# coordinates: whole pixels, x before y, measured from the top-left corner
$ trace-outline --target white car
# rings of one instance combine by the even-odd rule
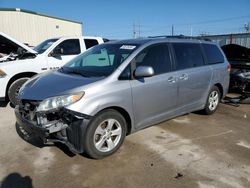
[[[79,54],[85,51],[92,46],[106,42],[107,40],[100,37],[83,36],[75,37],[68,37],[52,38],[44,41],[40,44],[32,49],[29,47],[19,42],[5,34],[0,32],[0,53],[12,52],[7,56],[0,58],[0,101],[10,101],[13,105],[17,105],[17,101],[16,97],[18,93],[20,88],[28,79],[37,74],[45,71],[58,69],[62,66],[67,62],[72,59]]]

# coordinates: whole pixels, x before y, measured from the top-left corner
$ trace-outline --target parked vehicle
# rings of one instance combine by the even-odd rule
[[[20,42],[6,34],[2,32],[0,32],[0,63],[5,61],[14,60],[16,59],[18,55],[25,54],[35,54],[36,52],[28,46]]]
[[[242,98],[243,100],[246,98],[250,97],[250,49],[239,45],[233,44],[228,44],[230,45],[226,45],[222,46],[222,50],[223,50],[228,60],[231,65],[230,84],[230,88],[229,86],[230,91],[242,94]]]
[[[15,109],[18,128],[25,137],[29,135],[41,137],[46,142],[61,142],[65,144],[75,153],[86,153],[93,158],[101,158],[113,154],[121,145],[126,135],[149,126],[186,113],[201,110],[206,114],[211,114],[215,112],[220,101],[228,91],[229,79],[229,65],[221,49],[214,43],[207,41],[191,39],[164,38],[156,39],[140,39],[110,42],[96,46],[72,60],[57,71],[49,72],[35,76],[22,87],[18,96],[19,104]]]
[[[55,38],[49,39],[44,41],[33,49],[11,38],[5,34],[0,33],[0,41],[4,43],[2,43],[1,50],[6,53],[10,53],[7,57],[3,57],[2,62],[0,62],[0,101],[4,101],[9,100],[14,105],[18,104],[16,98],[20,88],[28,79],[37,74],[49,70],[55,70],[59,68],[67,62],[72,59],[79,54],[85,51],[89,48],[95,45],[103,43],[107,39],[103,39],[99,37],[90,37],[86,36],[82,37],[67,37]]]

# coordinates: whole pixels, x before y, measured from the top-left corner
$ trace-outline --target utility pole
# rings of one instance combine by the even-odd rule
[[[133,24],[133,38],[136,39],[134,38],[139,38],[141,34],[141,25],[139,24],[135,24],[135,21]]]
[[[140,28],[140,24],[138,24],[138,38],[140,38],[140,34],[141,30]]]
[[[133,37],[135,40],[136,36],[135,25],[135,21],[133,24]]]
[[[250,29],[250,24],[249,23],[245,23],[247,24],[244,24],[244,27],[246,31],[246,33],[249,33]]]
[[[174,26],[172,24],[172,32],[171,33],[173,37],[174,35]]]

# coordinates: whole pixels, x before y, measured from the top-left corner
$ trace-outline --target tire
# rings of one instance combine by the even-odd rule
[[[8,90],[8,97],[10,101],[10,103],[14,106],[16,106],[18,102],[17,100],[17,96],[21,87],[29,78],[25,77],[26,78],[21,78],[14,81],[10,86]]]
[[[213,86],[209,92],[209,93],[206,103],[205,107],[202,111],[204,114],[209,115],[213,114],[217,109],[221,98],[221,94],[220,91],[217,86]]]
[[[94,118],[90,123],[87,128],[84,139],[83,146],[85,153],[90,157],[96,159],[100,159],[108,156],[116,152],[122,144],[124,140],[126,135],[127,127],[126,121],[122,115],[118,112],[114,110],[110,109],[111,110],[105,110],[98,114]]]

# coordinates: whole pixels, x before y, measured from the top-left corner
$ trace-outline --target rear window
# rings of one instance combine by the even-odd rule
[[[93,46],[97,45],[98,43],[98,41],[94,39],[84,39],[85,45],[86,45],[86,49],[88,49],[92,47]]]
[[[200,46],[200,44],[188,43],[173,43],[173,48],[175,52],[176,60],[176,69],[179,70],[190,68],[197,67],[204,65],[204,62]]]
[[[207,58],[208,64],[212,64],[223,63],[224,61],[224,57],[223,55],[217,46],[218,45],[210,44],[202,44],[203,47]]]

